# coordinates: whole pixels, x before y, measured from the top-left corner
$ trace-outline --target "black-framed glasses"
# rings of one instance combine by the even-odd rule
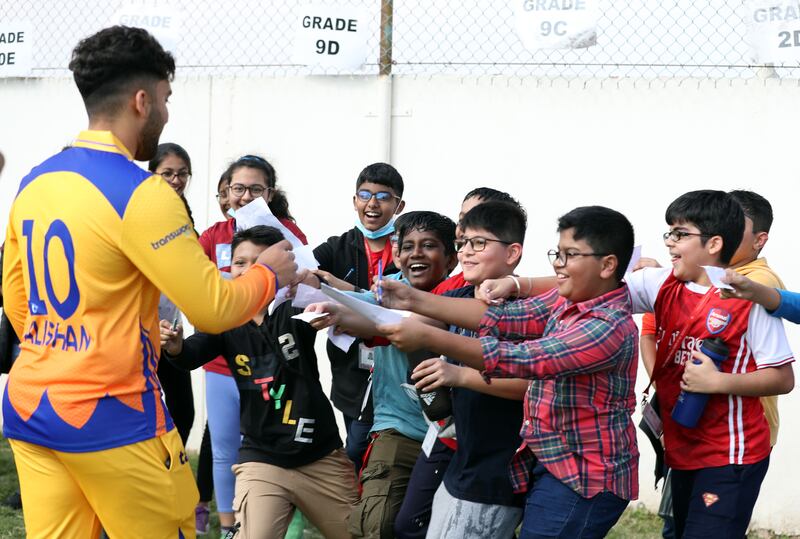
[[[507,245],[511,245],[513,242],[503,240],[474,236],[476,237],[469,238],[463,237],[455,240],[455,247],[457,251],[461,251],[466,244],[469,243],[473,251],[480,252],[486,248],[487,242],[495,242]]]
[[[183,183],[186,183],[191,178],[191,174],[188,170],[174,171],[168,169],[164,171],[157,173],[161,176],[168,182],[173,180],[173,178],[176,178]]]
[[[228,197],[227,188],[226,190],[220,191],[215,195],[216,199],[218,200],[223,199],[227,199]]]
[[[229,186],[229,191],[238,197],[244,196],[245,192],[249,191],[250,195],[255,198],[259,197],[263,195],[265,191],[268,191],[272,188],[265,187],[261,185],[257,184],[246,186],[242,184],[234,184]]]
[[[704,237],[713,237],[715,234],[693,233],[677,229],[663,233],[662,237],[665,242],[669,239],[675,242],[679,242],[683,239],[687,237],[693,236]]]
[[[569,258],[591,256],[599,257],[608,255],[611,253],[586,253],[563,251],[550,249],[547,254],[550,264],[553,265],[557,262],[562,266],[566,266],[569,262]]]
[[[369,202],[374,196],[378,202],[387,202],[393,199],[401,200],[401,198],[388,191],[381,191],[374,193],[370,191],[366,190],[358,190],[356,193],[357,198],[363,202]]]

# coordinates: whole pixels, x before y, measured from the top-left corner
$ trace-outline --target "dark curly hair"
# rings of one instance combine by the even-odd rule
[[[73,50],[69,68],[73,73],[74,79],[90,115],[101,113],[112,114],[118,110],[122,103],[121,97],[135,84],[150,86],[161,80],[172,80],[175,70],[175,62],[173,56],[163,48],[153,36],[143,29],[123,26],[114,26],[102,30],[82,40]]]

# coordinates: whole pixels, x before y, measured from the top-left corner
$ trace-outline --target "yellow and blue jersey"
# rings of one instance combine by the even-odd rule
[[[158,300],[162,290],[201,331],[217,333],[243,324],[271,300],[275,290],[274,274],[258,264],[236,281],[224,280],[200,247],[181,199],[163,179],[136,166],[128,149],[109,131],[83,131],[70,148],[45,161],[23,179],[11,210],[4,252],[3,285],[5,311],[21,341],[21,352],[11,371],[3,401],[4,436],[68,452],[88,452],[130,444],[161,435],[173,428],[156,375],[159,354]]]

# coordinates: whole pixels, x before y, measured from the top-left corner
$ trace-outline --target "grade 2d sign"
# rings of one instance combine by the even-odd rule
[[[753,60],[758,63],[795,64],[800,61],[800,2],[796,0],[751,0],[745,4],[748,40],[752,50]]]
[[[29,22],[0,21],[0,78],[11,77],[23,77],[29,75],[33,66],[32,48],[34,37]]]
[[[368,31],[366,13],[363,9],[347,6],[308,4],[297,9],[298,16],[294,23],[296,30],[294,44],[293,62],[298,64],[324,68],[334,68],[340,71],[357,71],[361,69],[366,60]]]
[[[511,0],[513,7],[516,31],[524,46],[529,50],[550,49],[574,49],[587,48],[597,43],[597,22],[599,15],[598,0]]]

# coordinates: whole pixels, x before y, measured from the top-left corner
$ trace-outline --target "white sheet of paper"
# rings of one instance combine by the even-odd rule
[[[292,302],[293,307],[304,309],[314,303],[319,303],[331,301],[332,300],[318,289],[304,284],[299,284]]]
[[[734,290],[730,285],[725,283],[721,280],[725,273],[725,269],[720,267],[710,266],[702,266],[706,272],[712,284],[716,287],[720,289]]]
[[[633,250],[631,258],[625,273],[627,275],[633,271],[633,269],[638,262],[641,257],[642,245],[636,245]]]
[[[342,304],[365,317],[376,324],[391,324],[398,323],[411,314],[407,311],[389,309],[360,300],[324,284],[321,284],[321,290],[327,296]]]
[[[277,291],[273,300],[270,304],[268,308],[268,314],[271,316],[276,308],[280,305],[288,300],[287,294],[288,292],[288,287],[283,287]]]
[[[334,331],[334,326],[328,327],[328,339],[338,348],[345,352],[349,350],[356,338],[350,335],[342,333],[337,335]]]
[[[316,319],[321,318],[328,315],[330,313],[321,313],[307,312],[303,312],[292,316],[293,319],[297,319],[309,323]]]
[[[281,231],[284,237],[292,244],[295,255],[295,259],[299,268],[315,269],[320,266],[313,255],[313,251],[310,246],[305,245],[271,212],[266,202],[261,196],[254,200],[235,212],[236,228],[237,231],[251,228],[257,225],[265,225],[274,227]]]

